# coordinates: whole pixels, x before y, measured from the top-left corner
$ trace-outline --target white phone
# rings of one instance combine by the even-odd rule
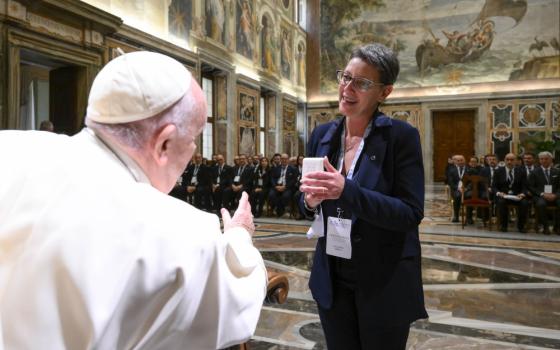
[[[303,160],[302,169],[302,175],[306,175],[308,173],[312,172],[323,171],[324,170],[323,161],[324,163],[324,158],[317,158],[312,157],[308,158],[304,158]]]

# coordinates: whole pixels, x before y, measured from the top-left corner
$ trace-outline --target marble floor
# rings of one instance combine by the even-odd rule
[[[480,223],[463,228],[450,222],[450,212],[443,187],[435,185],[426,187],[425,218],[420,226],[423,259],[422,263],[426,305],[430,318],[412,324],[407,349],[560,349],[560,235],[550,236],[490,231]],[[255,335],[249,344],[251,349],[326,349],[325,343],[315,304],[307,287],[315,242],[305,237],[310,222],[282,219],[263,219],[256,220],[255,244],[261,252],[269,269],[286,273],[291,284],[287,302],[281,305],[264,304]]]

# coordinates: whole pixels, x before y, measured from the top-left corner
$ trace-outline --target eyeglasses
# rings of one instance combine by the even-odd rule
[[[354,85],[354,87],[363,92],[365,92],[373,86],[382,86],[386,84],[375,82],[365,78],[359,77],[355,77],[341,70],[337,70],[337,79],[339,84],[345,86],[352,82]]]

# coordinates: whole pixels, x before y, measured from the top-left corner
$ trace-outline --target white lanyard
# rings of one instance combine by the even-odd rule
[[[514,181],[514,177],[515,177],[513,169],[507,169],[507,180],[509,183],[509,188],[512,188]]]
[[[358,160],[362,152],[365,145],[365,140],[371,131],[373,118],[369,123],[364,133],[363,137],[357,150],[349,170],[346,177],[351,180],[353,177],[354,170]],[[339,155],[338,166],[338,171],[341,172],[344,163],[345,147],[345,124],[342,131],[341,142],[341,150]]]
[[[193,172],[193,176],[197,176],[198,170],[199,172],[200,165],[195,165],[194,171]]]
[[[543,166],[542,170],[543,168],[543,173],[545,177],[547,185],[548,184],[550,184],[550,178],[548,174],[547,176],[547,170],[550,171],[549,167],[548,169],[545,169]]]
[[[464,166],[461,173],[461,167],[458,167],[457,169],[458,171],[459,177],[462,181],[462,178],[464,175],[466,169]]]

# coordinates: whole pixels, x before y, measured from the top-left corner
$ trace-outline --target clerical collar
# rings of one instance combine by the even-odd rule
[[[86,127],[84,130],[89,135],[95,139],[100,141],[103,145],[119,159],[127,169],[135,180],[137,182],[151,184],[150,180],[135,160],[133,159],[120,148],[116,143],[111,141],[109,138],[105,137],[100,133],[96,133],[95,130]]]

